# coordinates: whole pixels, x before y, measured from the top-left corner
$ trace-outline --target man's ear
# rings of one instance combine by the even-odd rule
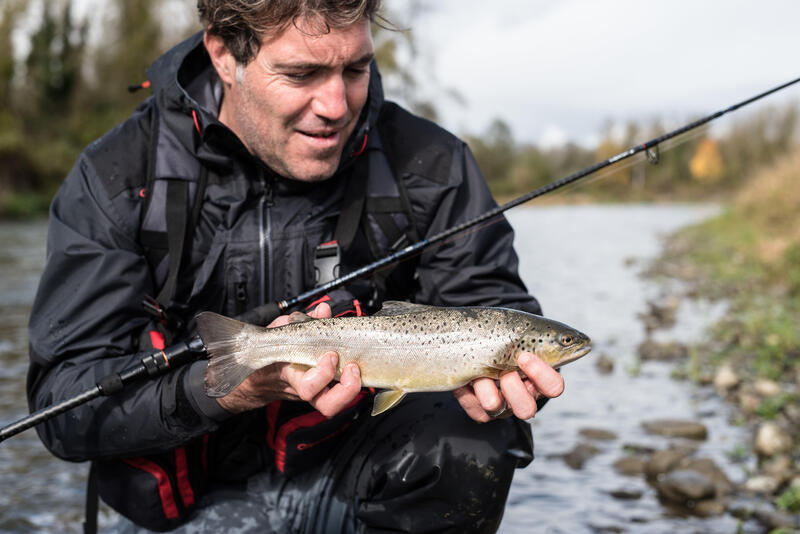
[[[223,83],[227,86],[232,85],[235,79],[236,63],[235,59],[228,49],[222,38],[207,31],[206,31],[203,38],[205,46],[209,54],[212,63]]]

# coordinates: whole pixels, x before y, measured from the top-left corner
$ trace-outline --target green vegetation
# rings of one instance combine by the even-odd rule
[[[659,269],[683,278],[692,285],[691,293],[726,300],[730,305],[729,313],[710,330],[710,352],[707,345],[703,347],[708,363],[714,365],[730,360],[742,376],[760,376],[779,381],[800,380],[800,241],[800,189],[797,185],[800,174],[800,151],[796,148],[776,163],[757,172],[738,190],[725,212],[717,218],[682,231],[671,239]],[[782,395],[767,401],[758,408],[758,415],[767,418],[775,417],[786,403],[798,403],[797,395]]]
[[[800,487],[792,486],[783,492],[776,500],[776,506],[781,510],[793,513],[800,513]]]

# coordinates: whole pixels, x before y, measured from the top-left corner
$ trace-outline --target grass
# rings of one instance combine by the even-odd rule
[[[680,274],[692,287],[692,293],[710,298],[725,299],[730,303],[730,312],[710,329],[708,364],[717,365],[725,361],[734,361],[741,372],[775,380],[800,378],[800,258],[800,164],[800,148],[774,165],[755,174],[736,195],[723,214],[714,219],[680,232],[668,244],[664,259],[667,271]],[[766,405],[761,412],[768,417],[774,410]],[[798,402],[795,397],[783,402]]]

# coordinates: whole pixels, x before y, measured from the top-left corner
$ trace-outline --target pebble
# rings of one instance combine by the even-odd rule
[[[699,440],[705,440],[708,434],[706,426],[699,422],[686,420],[661,419],[641,423],[648,432],[667,437],[675,437]]]
[[[740,378],[729,364],[724,364],[716,372],[713,381],[714,386],[720,391],[724,393],[732,389],[738,385],[740,381]]]
[[[654,452],[644,465],[644,472],[649,477],[654,478],[677,467],[680,463],[687,455],[685,451],[674,449],[668,449]]]
[[[567,465],[573,469],[581,469],[587,460],[601,451],[593,445],[585,443],[579,443],[570,451],[563,455],[564,460]]]
[[[738,403],[741,410],[744,414],[749,415],[753,415],[761,403],[761,399],[755,394],[750,392],[741,392],[738,397]]]
[[[595,366],[597,370],[600,374],[609,374],[613,372],[614,366],[614,362],[607,354],[602,354],[595,359]]]
[[[593,440],[599,440],[603,441],[608,440],[613,440],[617,438],[617,435],[613,432],[604,429],[596,428],[583,428],[578,431],[582,437]]]
[[[792,445],[792,440],[789,434],[773,422],[765,422],[758,429],[755,440],[755,452],[763,456],[770,456],[791,451]]]
[[[642,458],[634,456],[629,456],[618,459],[611,466],[620,474],[626,476],[640,476],[644,471],[644,461]]]
[[[646,339],[637,347],[637,352],[642,361],[670,361],[687,357],[688,351],[685,345],[673,341],[664,343],[657,342],[651,339]]]
[[[763,474],[770,476],[776,479],[779,485],[790,480],[792,476],[792,461],[787,455],[779,455],[764,463],[762,467]]]
[[[673,501],[684,503],[688,501],[698,501],[713,498],[716,494],[716,489],[714,484],[708,477],[696,471],[689,469],[678,469],[668,473],[659,479],[656,485],[656,488],[660,495]]]
[[[779,488],[779,481],[774,477],[766,475],[758,475],[748,479],[743,486],[745,490],[753,493],[772,494]]]
[[[617,499],[622,500],[637,500],[641,498],[643,494],[643,492],[639,490],[621,488],[616,490],[609,491],[609,495]]]
[[[772,508],[760,507],[753,512],[753,516],[761,523],[771,530],[776,529],[795,529],[800,527],[800,522],[795,516],[776,510]]]
[[[766,397],[773,397],[779,395],[782,391],[781,387],[777,382],[762,378],[758,378],[753,383],[753,387],[756,392],[760,395]]]

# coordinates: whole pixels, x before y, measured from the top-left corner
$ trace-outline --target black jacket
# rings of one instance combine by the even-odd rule
[[[414,116],[383,99],[379,75],[373,65],[369,99],[335,176],[321,183],[305,184],[282,178],[251,156],[232,132],[216,120],[222,87],[210,64],[199,34],[162,56],[148,72],[154,92],[129,119],[86,148],[64,182],[51,206],[47,261],[30,319],[30,366],[28,388],[30,409],[35,410],[87,390],[109,372],[132,366],[142,333],[154,324],[140,306],[144,297],[157,295],[166,275],[166,260],[143,243],[144,237],[158,235],[165,223],[157,210],[142,211],[148,196],[159,197],[159,182],[180,179],[196,184],[198,172],[208,172],[208,181],[187,258],[182,264],[176,296],[189,314],[208,309],[232,316],[241,311],[243,297],[248,307],[295,295],[314,286],[314,274],[309,259],[317,245],[332,238],[348,181],[360,157],[369,170],[370,202],[376,205],[398,193],[394,173],[406,196],[414,221],[404,221],[424,238],[487,211],[495,205],[471,153],[463,142],[426,120]],[[37,427],[44,444],[56,455],[72,461],[130,456],[165,450],[216,429],[229,415],[201,391],[205,362],[199,361],[182,371],[151,380],[114,397],[95,400]],[[504,220],[423,253],[414,268],[398,269],[384,297],[440,305],[501,305],[541,313],[519,278],[510,225]],[[382,251],[366,251],[362,245],[345,259],[356,268]],[[142,190],[147,175],[157,178],[152,191]]]

